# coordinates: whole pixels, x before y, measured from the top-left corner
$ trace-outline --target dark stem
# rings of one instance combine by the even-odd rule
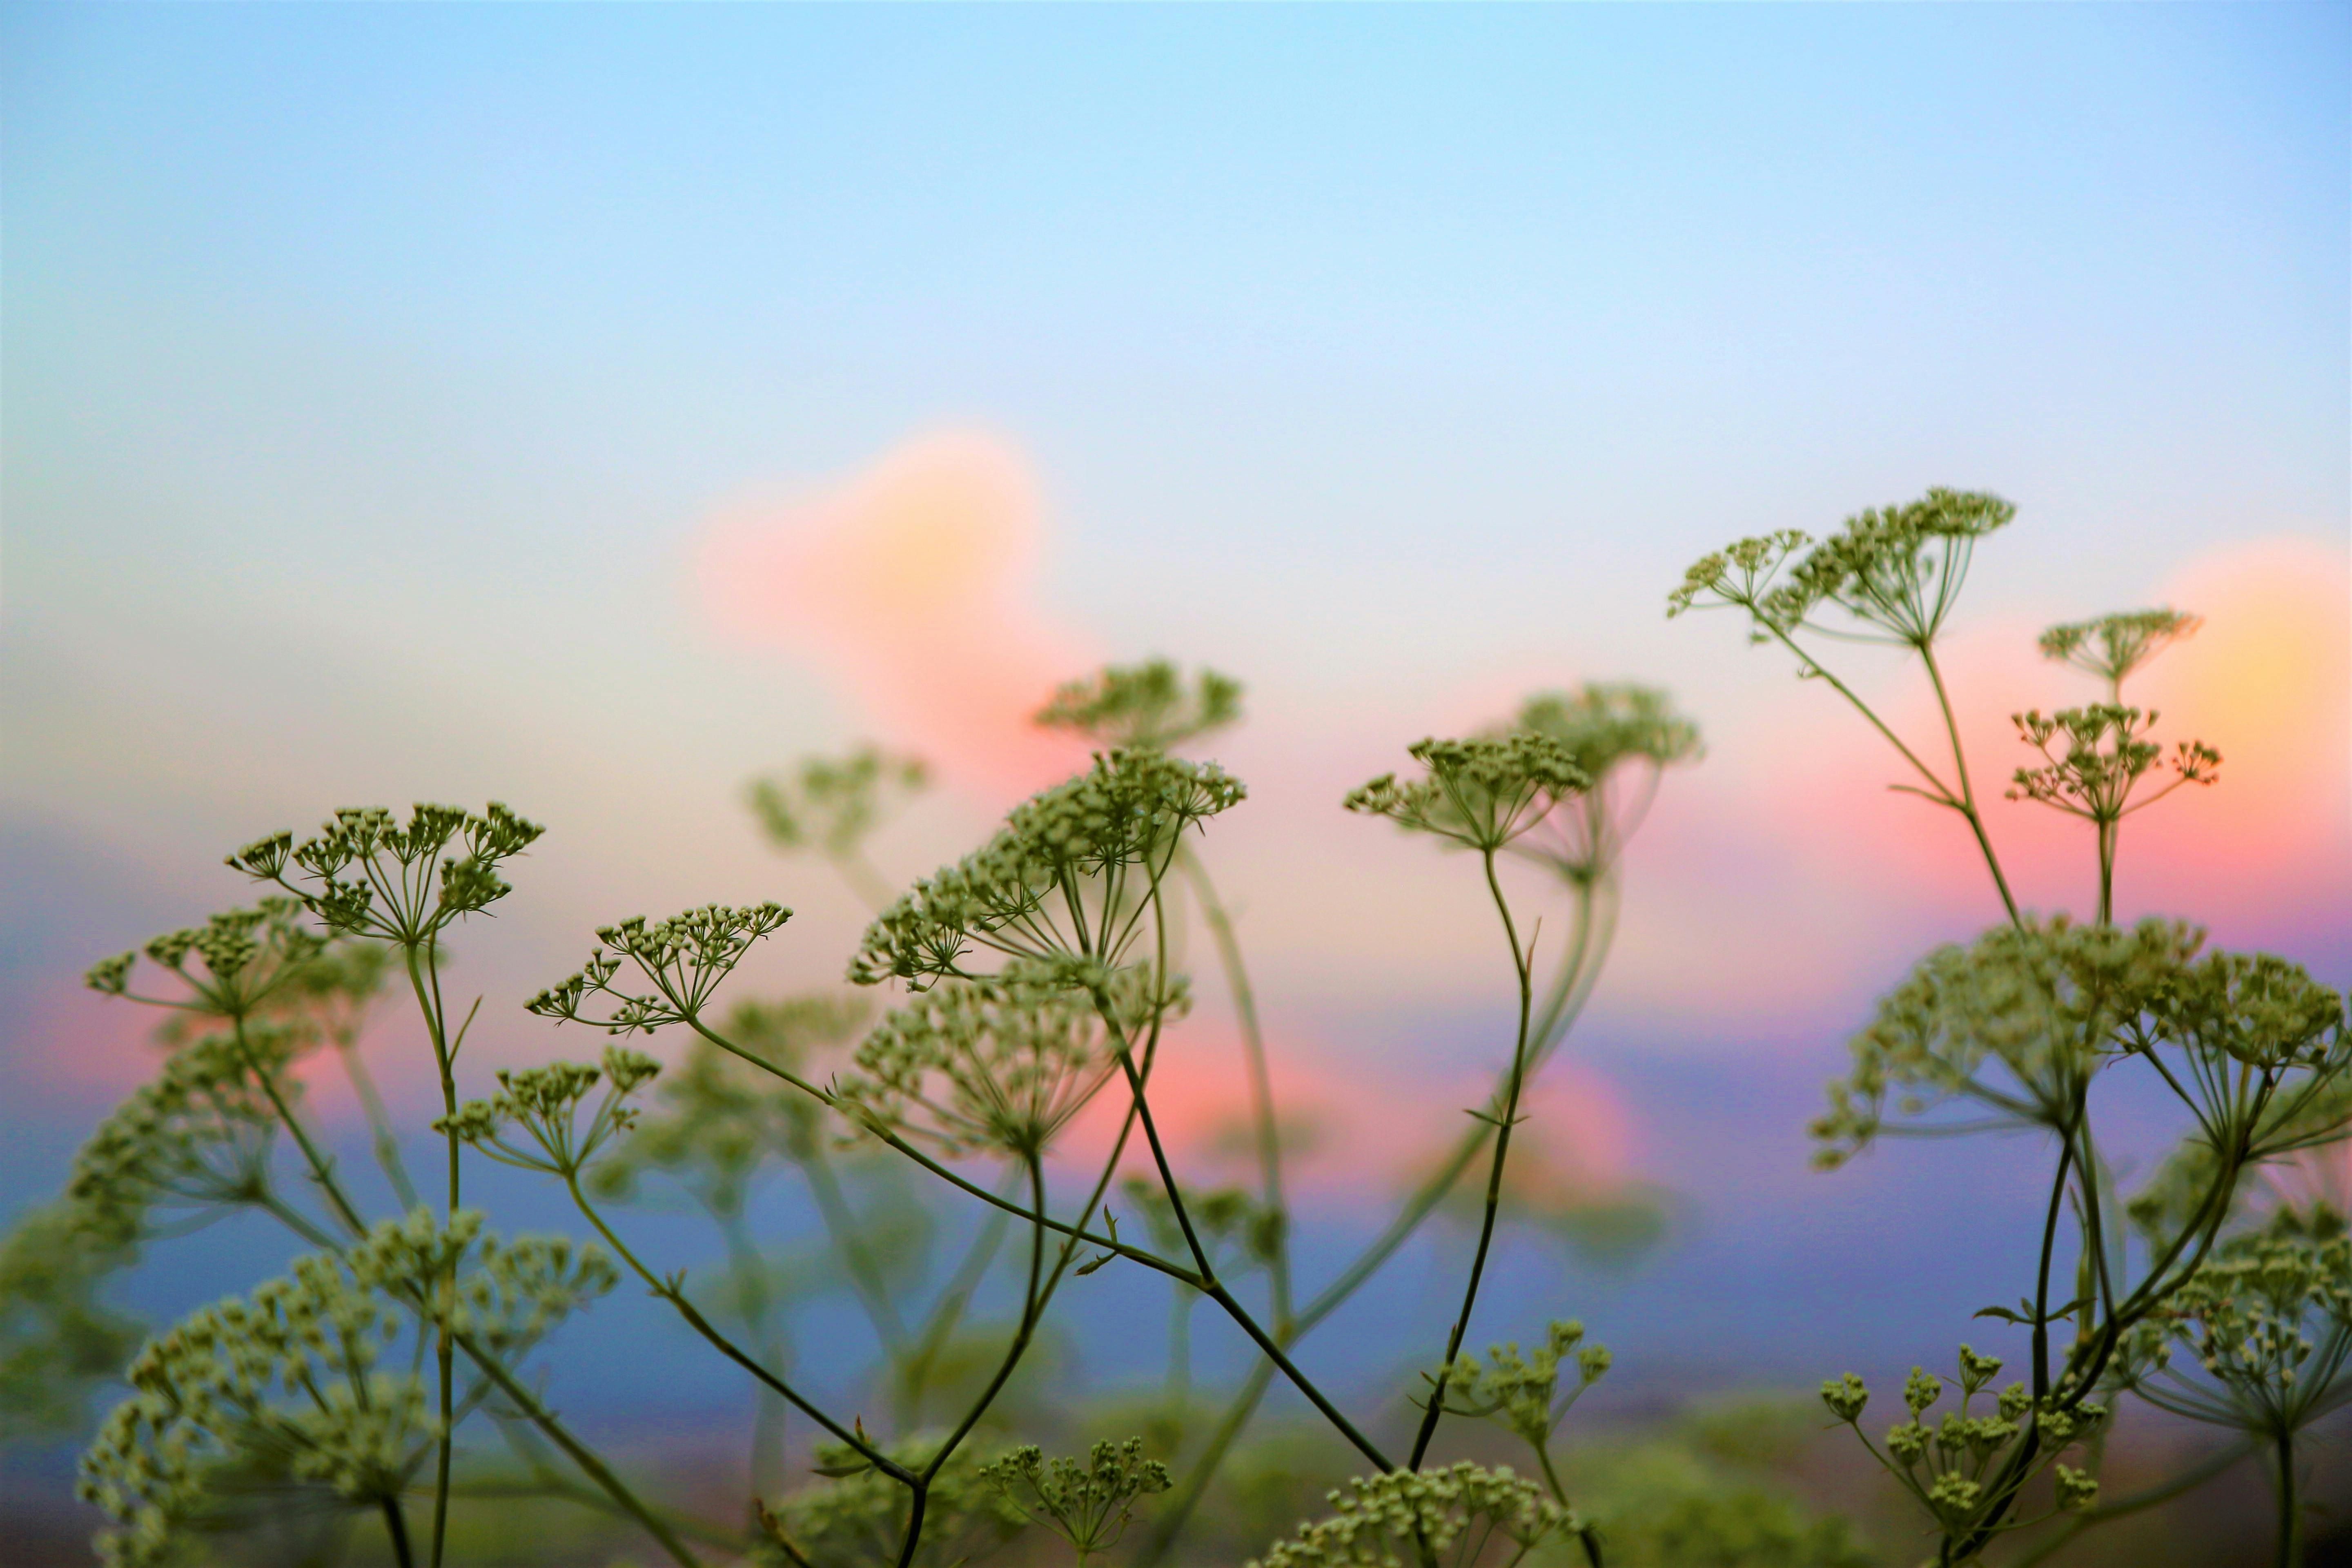
[[[1498,1219],[1503,1176],[1524,1082],[1532,1005],[1532,985],[1528,958],[1517,941],[1515,924],[1496,874],[1495,849],[1487,848],[1483,857],[1486,878],[1511,950],[1518,992],[1517,1032],[1505,1100],[1497,1124],[1479,1236],[1459,1313],[1449,1334],[1444,1354],[1408,1461],[1408,1468],[1419,1470],[1443,1414],[1448,1378],[1468,1328]]]
[[[414,1558],[401,1503],[396,1495],[382,1498],[380,1506],[384,1518],[395,1561],[400,1568],[413,1568]]]

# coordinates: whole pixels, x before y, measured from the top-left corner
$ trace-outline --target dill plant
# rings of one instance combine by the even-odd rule
[[[2126,682],[2200,621],[2167,606],[2051,627],[2039,650],[2099,682],[2104,701],[2013,718],[2034,760],[2014,769],[2009,799],[2058,809],[2092,829],[2093,918],[2036,915],[2019,908],[1972,783],[1937,650],[1978,543],[2011,523],[2015,509],[1997,496],[1935,489],[1917,501],[1861,512],[1821,542],[1791,530],[1740,541],[1696,563],[1669,600],[1669,615],[1716,607],[1745,616],[1752,642],[1778,646],[1887,741],[1906,770],[1895,785],[1958,817],[1978,850],[2007,921],[1974,942],[1931,952],[1880,1005],[1813,1130],[1822,1166],[1840,1166],[1885,1136],[2034,1131],[2053,1152],[2034,1273],[2018,1300],[1976,1312],[2027,1331],[2026,1373],[1976,1407],[2003,1363],[1960,1345],[1956,1408],[1942,1377],[1915,1367],[1903,1393],[1906,1415],[1873,1445],[1859,1425],[1871,1394],[1851,1373],[1823,1384],[1822,1399],[1916,1501],[1940,1565],[1977,1563],[2003,1536],[2063,1520],[2025,1560],[2048,1557],[2096,1521],[2165,1500],[2209,1473],[2199,1469],[2140,1496],[2102,1502],[2095,1461],[2116,1400],[2134,1395],[2176,1415],[2235,1429],[2268,1453],[2276,1503],[2275,1561],[2284,1568],[2302,1561],[2296,1434],[2352,1397],[2339,1349],[2344,1313],[2341,1194],[2261,1193],[2262,1177],[2347,1135],[2352,1044],[2343,995],[2278,957],[2210,950],[2205,931],[2184,921],[2116,921],[2115,875],[2124,819],[2187,785],[2212,785],[2222,758],[2201,741],[2157,742],[2157,714],[2126,703]],[[2138,1194],[2126,1199],[2093,1114],[2113,1074],[2147,1075],[2171,1096],[2188,1127],[2179,1149]],[[1830,652],[1840,642],[1879,643],[1914,660],[1935,699],[1940,734],[1903,736],[1842,677]],[[2194,1344],[2204,1377],[2184,1377],[2171,1359],[2176,1344]]]
[[[623,1520],[670,1562],[950,1568],[1006,1547],[1156,1563],[1180,1553],[1276,1382],[1289,1385],[1360,1464],[1320,1517],[1248,1550],[1258,1565],[1749,1563],[1846,1568],[1866,1560],[1844,1531],[1679,1449],[1601,1466],[1599,1510],[1557,1435],[1612,1357],[1564,1317],[1530,1343],[1471,1344],[1489,1259],[1516,1189],[1546,1177],[1521,1139],[1531,1085],[1569,1038],[1612,944],[1624,850],[1666,773],[1698,757],[1698,731],[1654,689],[1614,684],[1539,695],[1488,731],[1423,741],[1340,804],[1458,858],[1486,894],[1514,1025],[1493,1086],[1373,1238],[1318,1282],[1296,1267],[1286,1131],[1242,941],[1204,847],[1244,787],[1197,752],[1242,716],[1238,682],[1157,662],[1106,669],[1051,694],[1035,719],[1097,748],[1086,771],[1020,805],[972,854],[898,891],[867,850],[876,828],[928,784],[921,763],[869,748],[756,782],[750,805],[777,849],[821,858],[873,911],[840,990],[778,999],[722,996],[740,964],[793,918],[776,902],[616,920],[529,1012],[605,1037],[598,1057],[506,1069],[460,1093],[461,1056],[474,1015],[444,994],[448,935],[508,896],[507,872],[541,831],[506,807],[340,810],[312,837],[277,833],[228,858],[266,896],[92,968],[97,991],[164,1009],[163,1066],[91,1136],[61,1197],[25,1216],[0,1247],[0,1379],[13,1420],[67,1424],[106,1373],[128,1384],[83,1461],[83,1496],[109,1517],[100,1554],[123,1565],[196,1562],[274,1502],[379,1525],[401,1568],[464,1558],[450,1520],[476,1499],[541,1495]],[[1948,1377],[1915,1368],[1896,1423],[1872,1438],[1862,1378],[1832,1378],[1821,1397],[1916,1501],[1939,1565],[1971,1563],[2017,1531],[2060,1521],[2027,1548],[2038,1561],[2096,1523],[2170,1494],[2104,1500],[2097,1457],[2122,1399],[2219,1425],[2271,1458],[2283,1565],[2299,1551],[2298,1435],[2352,1394],[2343,1212],[2293,1173],[2352,1117],[2352,1051],[2340,995],[2279,959],[2217,952],[2188,923],[2115,920],[2114,874],[2126,817],[2220,768],[2200,742],[2163,748],[2125,683],[2197,621],[2162,609],[2053,627],[2042,650],[2101,683],[2101,701],[2016,717],[2029,755],[2008,795],[2081,818],[2093,832],[2096,895],[2087,921],[2019,908],[1970,774],[1936,651],[1977,545],[2012,520],[1999,498],[1938,489],[1813,541],[1792,531],[1742,541],[1693,566],[1669,609],[1731,608],[1890,742],[1906,790],[1956,818],[1981,854],[2004,922],[1929,956],[1881,1003],[1812,1132],[1832,1168],[1893,1135],[2030,1129],[2054,1152],[2037,1268],[2015,1303],[1981,1310],[2026,1331],[2022,1376],[1963,1343]],[[731,1524],[649,1500],[556,1413],[562,1321],[631,1279],[755,1391],[742,1510]],[[1169,1419],[1075,1457],[1006,1441],[1015,1378],[1041,1359],[1062,1294],[1108,1268],[1148,1270],[1170,1289]],[[1470,1215],[1469,1266],[1402,1403],[1343,1398],[1314,1376],[1307,1342],[1436,1215]],[[157,1244],[238,1210],[268,1215],[305,1249],[286,1274],[148,1339],[101,1302],[104,1282]],[[1212,991],[1238,1024],[1251,1182],[1212,1188],[1181,1174],[1154,1108],[1153,1078],[1186,1016]],[[881,1350],[875,1413],[820,1391],[790,1332],[797,1256],[826,1257]],[[438,1084],[441,1180],[428,1198],[363,1059],[361,1024],[404,990]],[[2109,1072],[2152,1074],[2193,1123],[2179,1150],[2126,1199],[2091,1116]],[[469,1162],[509,1165],[560,1189],[583,1234],[498,1239],[463,1197]],[[1916,661],[1936,700],[1940,734],[1900,735],[1832,665],[1837,643],[1890,644]],[[352,1082],[388,1204],[372,1203],[325,1142],[295,1069],[325,1052]],[[719,1238],[716,1271],[659,1271],[645,1260],[637,1201],[654,1184],[684,1193]],[[1213,1419],[1195,1425],[1189,1326],[1201,1310],[1224,1318],[1255,1353]],[[1489,1422],[1525,1447],[1530,1470],[1432,1457],[1445,1422]],[[779,1178],[805,1191],[817,1235],[766,1235],[751,1199]],[[913,1190],[961,1212],[957,1255],[929,1268],[939,1229]],[[1096,1105],[1112,1135],[1080,1164],[1066,1134]],[[986,1285],[1010,1279],[1012,1317],[981,1321]],[[787,1486],[793,1430],[816,1479]],[[1214,985],[1181,967],[1203,932]]]

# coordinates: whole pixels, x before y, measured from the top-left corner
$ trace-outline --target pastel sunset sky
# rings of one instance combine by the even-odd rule
[[[1998,490],[2021,512],[1979,554],[1949,658],[1975,782],[1994,797],[2021,756],[2007,716],[2095,695],[2032,647],[2048,623],[2164,603],[2206,616],[2138,695],[2225,756],[2221,781],[2133,820],[2120,900],[2352,976],[2352,12],[2338,5],[2156,7],[1025,8],[0,7],[0,180],[6,191],[0,446],[0,866],[6,877],[0,1210],[54,1187],[82,1131],[151,1061],[132,1020],[78,989],[87,963],[243,896],[221,853],[347,803],[502,799],[551,826],[505,915],[460,952],[487,1002],[478,1071],[557,1048],[513,1004],[575,964],[593,926],[632,912],[773,896],[802,911],[750,983],[805,985],[837,976],[860,910],[818,868],[764,849],[740,799],[753,773],[868,738],[930,758],[940,785],[876,846],[894,876],[949,860],[1083,752],[1024,722],[1054,684],[1109,658],[1205,661],[1248,684],[1249,721],[1213,750],[1253,792],[1203,847],[1240,912],[1291,1096],[1325,1115],[1324,1198],[1453,1126],[1495,1054],[1509,976],[1466,867],[1338,807],[1414,739],[1494,721],[1528,691],[1602,678],[1664,685],[1706,732],[1705,761],[1669,777],[1631,860],[1620,943],[1586,1027],[1539,1104],[1594,1173],[1681,1184],[1701,1212],[1733,1185],[1785,1219],[1808,1193],[1799,1127],[1846,1033],[1912,957],[1999,914],[1958,826],[1901,794],[1884,745],[1726,617],[1663,616],[1686,563],[1727,541],[1955,486]],[[1993,827],[2032,906],[2082,909],[2092,883],[2084,836],[2032,806],[1995,802]],[[1204,1005],[1171,1120],[1206,1161],[1234,1056],[1230,1020]],[[1937,722],[1922,689],[1862,649],[1853,679],[1908,733]],[[1853,1226],[1886,1225],[1916,1190],[1857,1173]],[[424,1058],[386,1047],[395,1097],[422,1088]]]

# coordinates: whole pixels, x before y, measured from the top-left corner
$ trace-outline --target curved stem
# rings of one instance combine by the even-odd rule
[[[1266,1052],[1255,997],[1234,928],[1203,865],[1187,846],[1179,851],[1179,864],[1192,887],[1217,952],[1233,1001],[1249,1077],[1252,1115],[1260,1173],[1261,1203],[1277,1220],[1267,1273],[1275,1329],[1278,1337],[1287,1331],[1292,1316],[1292,1283],[1280,1133]]]
[[[1969,823],[2012,925],[2021,923],[2021,914],[1987,832],[1973,795],[1956,717],[1933,652],[1931,639],[1922,638],[1915,644],[1929,676],[1945,724],[1953,756],[1959,792],[1957,805]]]
[[[602,1217],[580,1188],[576,1170],[562,1173],[562,1178],[575,1205],[625,1264],[645,1282],[653,1295],[670,1303],[684,1320],[715,1349],[743,1368],[772,1391],[805,1414],[880,1470],[903,1482],[911,1482],[911,1475],[851,1428],[845,1427],[727,1338],[697,1309],[677,1283],[655,1275]]]
[[[1517,1033],[1505,1100],[1496,1122],[1496,1140],[1478,1239],[1459,1313],[1448,1337],[1445,1352],[1408,1461],[1409,1468],[1419,1469],[1444,1411],[1448,1379],[1469,1325],[1498,1217],[1506,1162],[1524,1085],[1532,1005],[1530,961],[1517,938],[1516,926],[1496,873],[1495,849],[1487,848],[1482,856],[1486,879],[1511,950],[1518,993]]]

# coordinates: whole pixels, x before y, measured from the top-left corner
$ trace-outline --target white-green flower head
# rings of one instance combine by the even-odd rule
[[[1016,806],[991,842],[962,861],[919,882],[868,927],[848,977],[860,985],[900,978],[919,987],[945,977],[972,977],[963,962],[974,946],[1011,958],[1118,966],[1142,927],[1144,913],[1185,832],[1243,800],[1244,787],[1216,766],[1144,750],[1118,750],[1097,754],[1088,771]]]
[[[1424,739],[1408,749],[1425,770],[1422,778],[1402,782],[1386,773],[1354,791],[1344,800],[1347,810],[1387,817],[1411,831],[1425,832],[1474,849],[1491,852],[1510,844],[1563,801],[1591,787],[1592,780],[1559,741],[1542,733],[1518,732],[1462,740]]]
[[[1800,531],[1787,531],[1744,540],[1696,563],[1669,598],[1669,617],[1696,607],[1737,606],[1751,616],[1756,640],[1795,632],[1823,605],[1834,605],[1870,630],[1815,628],[1922,647],[1933,639],[1957,601],[1977,540],[2008,524],[2016,509],[1997,496],[1937,488],[1916,501],[1858,513],[1836,533],[1817,543]]]
[[[1337,1512],[1319,1521],[1301,1525],[1297,1536],[1276,1544],[1248,1568],[1354,1568],[1362,1564],[1437,1563],[1443,1568],[1472,1568],[1497,1537],[1518,1548],[1503,1560],[1515,1563],[1547,1543],[1562,1542],[1583,1529],[1576,1514],[1505,1467],[1486,1468],[1465,1461],[1440,1469],[1398,1471],[1351,1480],[1347,1489],[1328,1494]]]
[[[793,911],[772,901],[746,908],[711,904],[656,922],[638,916],[596,931],[600,942],[580,972],[527,1001],[527,1011],[559,1022],[577,1021],[622,1036],[698,1019],[717,989],[754,944],[783,926]],[[614,985],[625,962],[652,990],[632,991]],[[584,1011],[601,995],[611,1008],[600,1015]]]
[[[2221,755],[2200,741],[2178,742],[2170,760],[2173,784],[2135,803],[2131,798],[2141,779],[2165,763],[2164,747],[2147,737],[2158,713],[2108,704],[2063,710],[2045,716],[2039,709],[2012,716],[2021,739],[2043,755],[2043,766],[2016,770],[2007,798],[2034,801],[2096,823],[2114,823],[2183,784],[2209,785],[2216,781]]]
[[[2074,1089],[2112,1053],[2129,1047],[2142,1016],[2189,972],[2205,933],[2184,923],[2150,920],[2127,928],[2078,924],[2060,916],[1994,929],[1969,947],[1947,946],[1927,956],[1878,1006],[1876,1018],[1853,1043],[1853,1071],[1830,1086],[1831,1112],[1812,1124],[1821,1164],[1841,1163],[1888,1128],[1887,1097],[1897,1095],[1896,1112],[1907,1120],[1954,1100],[1969,1100],[2006,1125],[2050,1126],[2070,1115]]]
[[[2037,645],[2046,658],[2065,662],[2107,683],[2112,690],[2118,689],[2125,679],[2168,647],[2194,634],[2202,623],[2200,616],[2166,608],[2108,615],[2090,621],[2055,626],[2042,633]]]
[[[562,1175],[576,1174],[614,1139],[631,1130],[639,1113],[627,1100],[661,1070],[655,1058],[625,1047],[614,1045],[606,1047],[601,1067],[562,1061],[529,1069],[502,1069],[497,1074],[503,1092],[492,1100],[471,1100],[434,1123],[436,1131],[452,1132],[499,1163]],[[601,1081],[605,1088],[583,1123],[579,1111]]]
[[[1040,727],[1067,730],[1106,747],[1168,751],[1239,721],[1243,686],[1236,680],[1207,668],[1197,670],[1189,683],[1176,666],[1163,658],[1138,665],[1107,667],[1092,676],[1060,687],[1033,719]]]
[[[341,808],[314,837],[298,843],[287,831],[261,839],[227,858],[228,866],[284,889],[333,931],[411,943],[422,942],[459,916],[480,911],[512,889],[499,875],[499,866],[527,849],[545,830],[494,801],[478,815],[450,805],[416,805],[404,826],[386,808]]]
[[[502,1355],[519,1355],[571,1310],[610,1289],[617,1275],[602,1255],[559,1238],[521,1237],[509,1245],[482,1232],[479,1215],[462,1211],[445,1227],[425,1210],[378,1225],[346,1254],[321,1253],[298,1259],[288,1276],[196,1312],[146,1345],[126,1373],[133,1394],[111,1413],[82,1462],[81,1495],[117,1521],[97,1543],[107,1564],[140,1568],[172,1563],[219,1501],[213,1482],[241,1461],[256,1461],[360,1508],[398,1497],[439,1435],[413,1365],[413,1351],[394,1352],[422,1314]]]
[[[2347,1040],[2346,997],[2315,980],[2302,966],[2271,954],[2215,952],[2185,971],[2156,998],[2151,1009],[2157,1036],[2212,1058],[2226,1058],[2248,1067],[2274,1072],[2294,1068],[2336,1072],[2352,1066],[2352,1040]]]
[[[404,1370],[380,1370],[379,1358],[402,1331],[407,1316],[330,1256],[300,1259],[290,1277],[265,1283],[247,1298],[205,1308],[146,1345],[126,1373],[134,1393],[110,1414],[81,1462],[80,1495],[116,1521],[97,1542],[102,1562],[128,1568],[173,1562],[216,1500],[209,1479],[239,1459],[256,1459],[325,1488],[350,1505],[363,1506],[398,1495],[436,1435],[418,1381]]]
[[[871,745],[861,747],[838,759],[814,756],[803,759],[790,774],[755,779],[749,792],[753,811],[773,844],[785,850],[814,849],[835,857],[854,854],[866,838],[907,800],[929,786],[929,768],[919,758],[889,754]]]
[[[205,924],[157,936],[138,952],[117,955],[92,966],[85,982],[99,993],[219,1017],[242,1018],[252,1013],[323,951],[326,942],[301,921],[301,904],[288,898],[267,898],[249,908],[233,909],[210,916]],[[175,982],[172,994],[147,996],[131,990],[138,961],[142,954]]]
[[[92,1232],[129,1246],[147,1233],[149,1209],[160,1205],[202,1208],[267,1202],[270,1194],[269,1156],[279,1123],[278,1112],[258,1073],[269,1073],[282,1098],[299,1098],[299,1085],[286,1070],[302,1042],[295,1033],[269,1026],[247,1026],[241,1040],[224,1036],[205,1037],[173,1053],[157,1076],[118,1105],[79,1151],[67,1188],[68,1201]]]
[[[1142,1439],[1131,1437],[1122,1444],[1102,1441],[1094,1444],[1085,1467],[1065,1457],[1046,1461],[1036,1446],[1019,1447],[983,1469],[981,1475],[1029,1522],[1045,1525],[1072,1545],[1081,1562],[1115,1545],[1125,1532],[1137,1499],[1170,1490],[1172,1481],[1165,1464],[1142,1458]]]
[[[2294,1431],[2341,1403],[2346,1392],[2345,1371],[2352,1357],[2352,1244],[2338,1224],[2315,1235],[2289,1210],[2263,1230],[2232,1237],[2204,1262],[2144,1331],[2134,1349],[2133,1386],[2144,1398],[2175,1414],[2260,1435]],[[2177,1343],[2203,1378],[2177,1364],[2169,1352]]]
[[[1113,972],[1101,987],[1112,1025],[1096,997],[1034,961],[1017,961],[992,977],[946,982],[923,992],[887,1016],[856,1048],[853,1070],[835,1080],[835,1092],[845,1111],[870,1125],[922,1137],[956,1154],[988,1149],[1024,1159],[1037,1158],[1117,1069],[1118,1051],[1153,1023],[1181,1013],[1188,1001],[1181,984],[1160,988],[1145,967]]]
[[[822,1442],[815,1447],[815,1472],[826,1481],[796,1492],[773,1508],[759,1503],[756,1516],[773,1552],[759,1561],[801,1568],[898,1568],[904,1540],[908,1495],[906,1487],[869,1464],[846,1444]],[[967,1443],[951,1455],[932,1479],[927,1501],[924,1531],[912,1561],[913,1568],[960,1568],[1003,1545],[1020,1532],[1027,1520],[983,1474],[985,1463]],[[922,1470],[939,1449],[935,1435],[902,1439],[883,1448],[893,1461],[909,1469]]]

